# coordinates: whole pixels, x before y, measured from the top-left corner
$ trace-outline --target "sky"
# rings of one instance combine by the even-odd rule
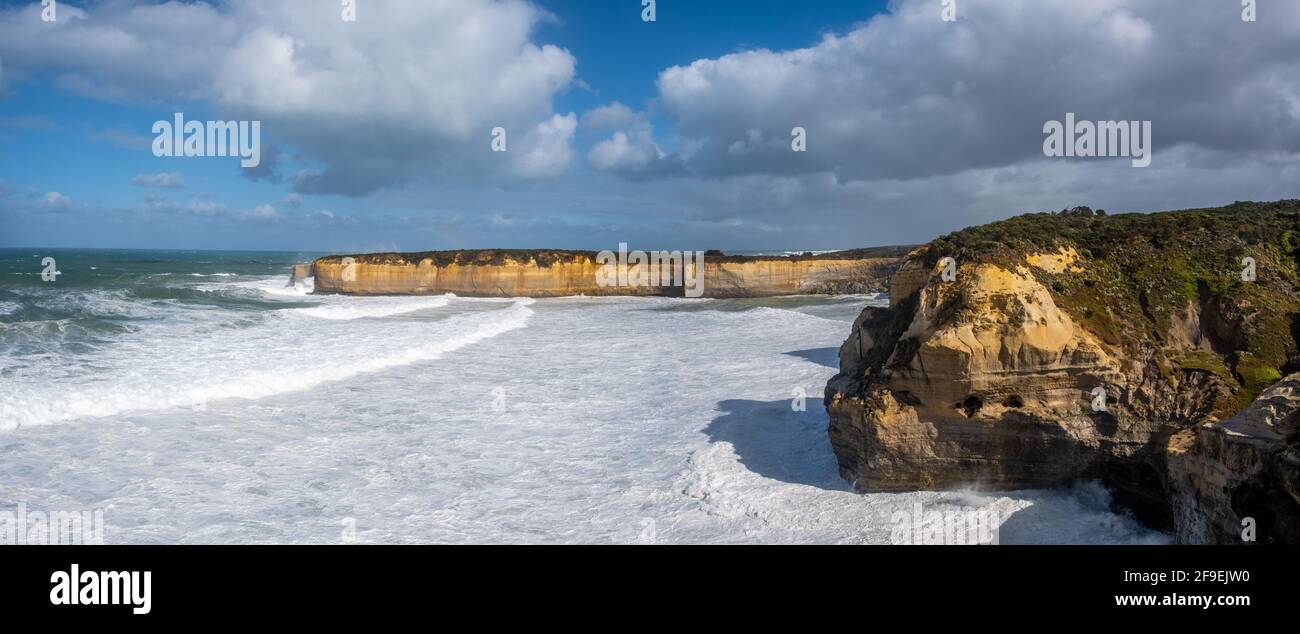
[[[344,20],[345,0],[103,1],[57,2],[53,22],[39,1],[0,1],[0,247],[235,249],[353,252],[474,248],[678,249],[817,250],[925,242],[943,233],[1024,213],[1086,205],[1116,214],[1300,197],[1300,1],[1257,0],[1254,21],[1243,20],[1242,0],[658,0],[650,22],[640,0],[355,0],[355,21]],[[1127,157],[1046,157],[1043,126],[1068,114],[1082,120],[1151,122],[1152,164],[1135,168]],[[155,156],[155,124],[178,114],[190,121],[256,121],[260,128],[260,163],[247,167],[231,156]],[[806,152],[792,150],[794,128],[803,128]],[[492,151],[497,128],[504,130],[505,152]]]

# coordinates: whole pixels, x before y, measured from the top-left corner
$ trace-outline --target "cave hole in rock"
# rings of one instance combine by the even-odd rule
[[[1013,394],[1008,396],[1003,400],[1002,404],[1007,407],[1012,408],[1020,408],[1024,407],[1024,401],[1019,395]]]
[[[982,409],[984,402],[978,395],[970,395],[962,402],[955,405],[955,408],[962,412],[968,417],[972,417]]]

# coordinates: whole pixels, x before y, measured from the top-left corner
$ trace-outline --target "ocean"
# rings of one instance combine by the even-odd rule
[[[837,350],[863,306],[886,303],[883,297],[854,296],[727,300],[655,298],[476,299],[455,297],[352,297],[311,295],[311,285],[288,286],[288,266],[320,255],[302,253],[0,249],[0,510],[102,512],[105,543],[821,543],[872,544],[952,540],[951,517],[975,511],[997,515],[999,543],[1167,543],[1171,539],[1110,510],[1108,494],[1093,482],[1053,491],[858,494],[839,478],[827,436],[822,390],[835,371]],[[56,258],[58,276],[42,281],[44,257]]]

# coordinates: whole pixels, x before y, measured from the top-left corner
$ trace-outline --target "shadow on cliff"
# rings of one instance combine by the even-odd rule
[[[786,352],[785,355],[797,357],[820,365],[834,369],[839,370],[839,347],[827,347]]]
[[[1003,496],[1033,502],[1031,506],[1017,510],[1004,518],[1000,526],[1000,543],[1005,545],[1084,544],[1149,545],[1168,544],[1172,542],[1172,534],[1144,526],[1132,512],[1115,508],[1111,492],[1100,482],[1093,480],[1077,480],[1062,488],[1026,490],[983,494],[988,497]]]
[[[837,465],[827,435],[828,418],[821,398],[809,397],[806,401],[806,411],[794,411],[791,400],[761,401],[731,399],[718,402],[720,413],[704,430],[712,442],[727,442],[733,446],[741,464],[758,475],[788,483],[806,485],[834,491],[850,491],[851,487],[839,477]]]

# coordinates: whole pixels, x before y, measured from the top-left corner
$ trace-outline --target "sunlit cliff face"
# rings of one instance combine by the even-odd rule
[[[755,297],[804,294],[837,294],[883,291],[885,271],[895,259],[805,259],[783,258],[761,259],[704,259],[701,279],[686,278],[687,284],[677,284],[671,274],[660,277],[657,284],[642,283],[610,284],[605,275],[606,265],[593,257],[579,256],[542,263],[511,258],[500,261],[464,264],[454,262],[439,264],[428,258],[413,262],[374,262],[359,258],[322,258],[313,265],[316,292],[366,295],[451,293],[466,296],[506,297],[607,296]],[[649,276],[633,275],[628,280],[650,280]]]

